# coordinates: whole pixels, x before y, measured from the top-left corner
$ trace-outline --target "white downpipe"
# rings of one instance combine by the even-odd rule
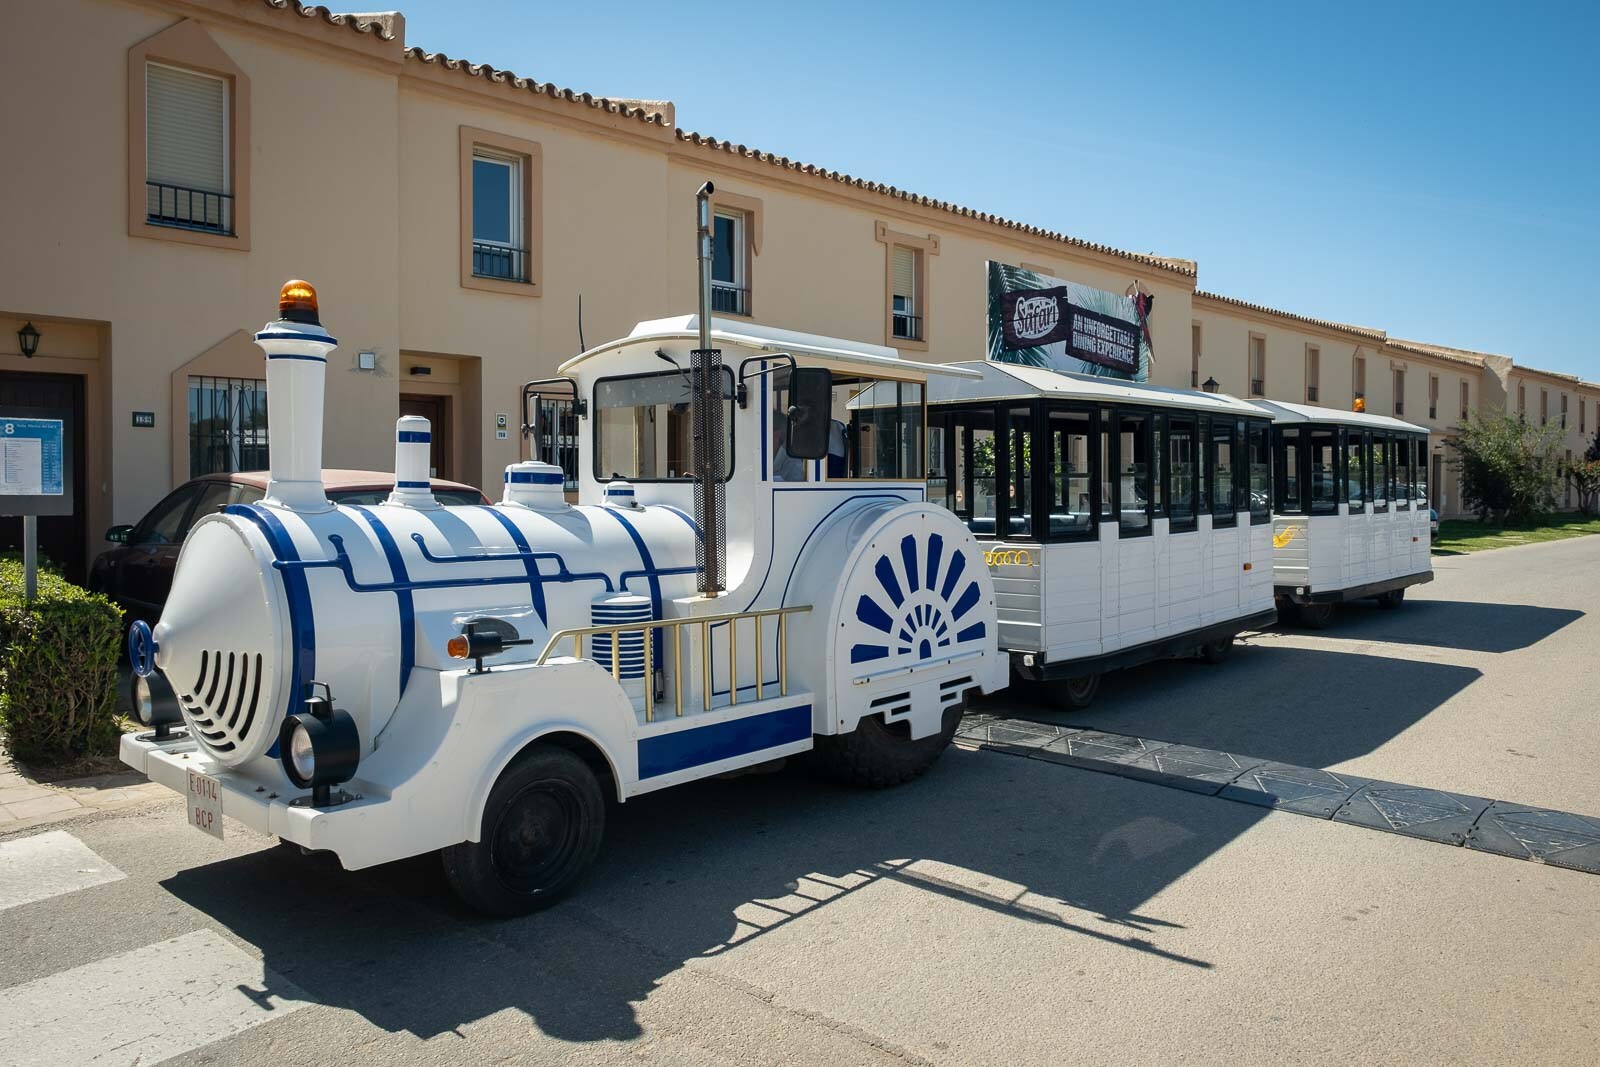
[[[338,342],[319,325],[279,319],[268,324],[253,338],[266,354],[269,403],[269,451],[270,479],[264,503],[301,511],[323,511],[331,508],[322,483],[322,445],[326,358]]]

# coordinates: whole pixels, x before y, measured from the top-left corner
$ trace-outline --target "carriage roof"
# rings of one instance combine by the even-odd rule
[[[1256,400],[1256,405],[1271,412],[1278,423],[1290,425],[1304,423],[1333,424],[1374,430],[1378,429],[1413,433],[1426,435],[1430,432],[1427,428],[1387,416],[1276,401]]]
[[[929,403],[989,400],[1029,399],[1037,397],[1104,403],[1120,403],[1184,409],[1204,413],[1226,413],[1261,418],[1272,418],[1272,413],[1256,405],[1225,394],[1216,394],[1114,378],[991,361],[973,361],[951,365],[977,371],[977,380],[942,381],[930,390]]]
[[[725,349],[735,347],[752,350],[758,354],[790,354],[837,371],[905,377],[943,376],[961,378],[979,377],[972,371],[945,364],[924,363],[905,359],[894,348],[712,317],[710,335],[711,343]],[[698,345],[698,315],[687,315],[639,322],[627,337],[614,340],[574,356],[561,365],[558,372],[568,374],[586,361],[637,346],[687,342]]]

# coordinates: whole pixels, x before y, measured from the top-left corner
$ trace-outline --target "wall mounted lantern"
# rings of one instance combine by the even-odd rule
[[[29,320],[17,333],[21,354],[27,358],[33,358],[37,351],[40,333]]]

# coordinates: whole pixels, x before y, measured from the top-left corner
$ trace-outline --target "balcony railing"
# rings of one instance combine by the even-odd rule
[[[1264,379],[1256,378],[1252,378],[1250,384],[1251,396],[1264,396]]]
[[[149,224],[232,236],[234,231],[233,195],[224,193],[146,180],[147,220]]]
[[[895,311],[892,316],[892,334],[894,338],[918,341],[923,340],[922,323],[922,317]]]
[[[1319,391],[1318,386],[1314,385],[1307,385],[1307,403],[1317,403]]]
[[[1394,414],[1401,417],[1404,413],[1404,405],[1403,401],[1396,400],[1394,404]]]
[[[712,311],[740,315],[749,315],[749,289],[728,283],[713,281],[711,288]]]
[[[508,246],[476,242],[472,244],[473,255],[473,276],[515,282],[529,282],[526,250]]]
[[[1428,418],[1431,420],[1437,420],[1438,417],[1437,412],[1437,405],[1430,405]]]

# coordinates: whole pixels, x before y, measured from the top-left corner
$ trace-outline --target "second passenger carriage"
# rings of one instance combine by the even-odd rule
[[[1001,645],[1021,679],[1056,683],[1062,701],[1081,708],[1093,698],[1102,672],[1164,657],[1197,653],[1214,662],[1226,655],[1236,634],[1274,621],[1271,418],[1265,410],[1232,397],[995,362],[971,362],[979,378],[929,380],[929,499],[954,511],[984,544],[996,587]]]

